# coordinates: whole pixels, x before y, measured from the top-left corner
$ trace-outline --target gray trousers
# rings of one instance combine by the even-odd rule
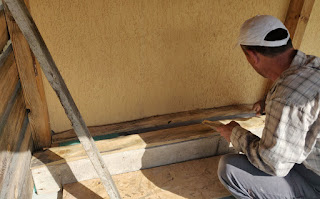
[[[221,182],[232,194],[235,198],[264,198],[268,199],[277,198],[295,198],[320,199],[320,176],[307,169],[302,165],[296,164],[286,177],[282,177],[272,176],[261,171],[255,167],[250,163],[245,155],[235,154],[229,154],[221,157],[218,170],[218,175]]]

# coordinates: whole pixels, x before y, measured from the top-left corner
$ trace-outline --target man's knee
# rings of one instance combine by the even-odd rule
[[[220,159],[218,167],[218,176],[220,180],[221,181],[226,182],[231,171],[230,170],[230,163],[232,163],[234,158],[237,158],[233,155],[235,154],[225,154],[227,155],[223,155]]]
[[[246,164],[250,164],[245,155],[237,154],[227,154],[222,156],[219,162],[218,171],[218,175],[220,180],[228,181],[226,180],[229,179],[236,176],[233,175],[236,175],[238,170],[243,168],[241,167],[245,167],[249,166]]]

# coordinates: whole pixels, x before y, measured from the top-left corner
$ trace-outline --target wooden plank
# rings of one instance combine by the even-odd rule
[[[30,168],[27,173],[25,179],[26,177],[24,184],[23,182],[23,186],[21,190],[21,199],[32,199],[30,198],[34,199],[33,196],[34,185],[32,175]],[[58,199],[57,197],[54,199]],[[44,197],[43,199],[45,199]]]
[[[104,154],[118,153],[120,152],[144,148],[147,148],[164,145],[196,139],[200,138],[204,138],[210,136],[215,132],[210,128],[201,124],[192,125],[179,127],[160,130],[150,132],[146,133],[137,134],[110,139],[104,140],[96,141],[96,144],[100,152]],[[49,165],[58,164],[69,161],[77,160],[82,158],[86,158],[85,152],[80,145],[71,145],[73,146],[55,147],[51,148],[43,152],[35,153],[32,163],[32,168],[45,164]],[[251,130],[264,127],[264,123],[265,115],[260,117],[246,118],[233,119],[236,121],[244,128]],[[231,120],[220,120],[219,122],[223,124],[228,124]]]
[[[306,27],[313,7],[314,1],[315,0],[291,0],[289,6],[287,13],[287,15],[284,23],[288,30],[289,30],[293,44],[293,46],[297,49],[299,49],[301,44]]]
[[[40,64],[49,82],[57,94],[59,99],[63,106],[67,115],[70,120],[75,131],[87,154],[103,183],[111,199],[112,198],[121,198],[116,188],[109,172],[100,154],[80,113],[58,69],[36,26],[24,2],[17,0],[5,0],[5,2],[29,44],[33,52]]]
[[[217,175],[217,169],[220,156],[191,161],[144,170],[117,175],[113,176],[120,193],[123,197],[123,199],[136,198],[169,198],[173,199],[192,198],[196,199],[201,198],[221,198],[231,195],[220,182]],[[108,198],[107,194],[98,178],[90,180],[64,185],[63,198],[65,199],[86,198],[95,199]]]
[[[0,53],[1,53],[3,49],[7,43],[7,42],[9,38],[7,28],[7,26],[4,13],[3,7],[4,6],[0,5]]]
[[[110,134],[115,133],[119,133],[133,131],[140,129],[141,133],[141,129],[145,129],[147,128],[149,132],[151,128],[164,126],[171,127],[177,124],[182,123],[190,121],[195,121],[195,123],[201,123],[200,119],[201,120],[205,119],[218,120],[230,116],[236,117],[239,115],[247,116],[247,114],[253,116],[252,114],[254,113],[251,109],[252,105],[237,105],[233,106],[229,106],[209,109],[196,110],[177,113],[163,115],[150,117],[142,119],[132,121],[106,125],[89,127],[89,130],[92,136],[98,136]],[[76,135],[73,130],[70,130],[54,134],[52,139],[53,139],[53,145],[63,142],[77,139]]]
[[[29,181],[28,177],[30,177],[30,170],[31,150],[32,144],[31,133],[31,129],[28,125],[28,120],[26,115],[25,117],[24,128],[19,132],[15,134],[18,134],[18,140],[15,141],[16,149],[12,151],[8,151],[5,153],[11,153],[11,158],[9,166],[5,174],[1,191],[0,192],[0,198],[26,198],[31,195],[34,187],[30,187]],[[29,186],[28,188],[27,183]]]
[[[218,148],[224,148],[224,150],[218,150],[227,152],[229,148],[228,143],[224,143],[220,136],[210,134],[211,136],[197,138],[185,141],[180,141],[173,143],[159,146],[147,147],[149,145],[142,142],[145,142],[138,138],[139,135],[131,135],[133,136],[132,140],[127,140],[127,142],[121,141],[123,146],[128,146],[129,150],[119,150],[119,152],[107,151],[101,154],[109,170],[111,175],[139,170],[145,168],[149,168],[179,162],[215,155],[217,154]],[[55,156],[54,160],[58,160],[59,164],[51,163],[47,163],[47,165],[39,165],[39,161],[32,160],[32,171],[35,184],[38,193],[40,194],[59,191],[62,185],[68,183],[96,178],[98,177],[92,166],[87,158],[83,158],[65,162],[58,154],[47,152],[38,156],[38,157],[45,161],[44,156],[49,155],[51,158]],[[70,148],[64,148],[64,150],[59,154],[68,153]],[[129,146],[136,142],[135,146]],[[117,148],[116,144],[113,148]],[[146,148],[141,146],[146,145]],[[33,162],[36,165],[34,168]],[[219,147],[219,142],[221,143]],[[103,145],[97,144],[99,146]]]
[[[228,153],[230,151],[229,144],[221,137],[214,132],[211,128],[201,124],[198,124],[181,127],[179,127],[151,132],[120,137],[108,140],[97,141],[96,143],[112,175],[122,173],[180,162],[195,159]],[[71,146],[59,147],[51,148],[44,152],[34,154],[31,166],[34,179],[38,192],[43,193],[54,191],[58,191],[63,184],[78,181],[96,178],[97,176],[85,155],[83,150],[81,150],[80,145],[73,145]],[[237,121],[251,127],[248,129],[250,130],[264,127],[264,117],[249,119],[245,121]],[[221,121],[225,123],[229,121]]]
[[[3,184],[6,183],[5,178],[7,172],[8,172],[11,160],[15,151],[20,147],[19,144],[20,136],[19,131],[20,133],[22,128],[23,129],[26,113],[25,105],[21,89],[20,90],[15,98],[15,102],[5,125],[1,130],[0,135],[0,169],[1,167],[0,174],[0,187],[3,187]]]
[[[49,122],[49,118],[46,100],[44,93],[43,83],[39,66],[35,62],[35,60],[27,42],[13,18],[8,10],[9,9],[5,9],[6,17],[14,51],[15,58],[22,86],[27,109],[31,110],[28,115],[32,129],[35,148],[38,149],[45,147],[49,147],[51,144],[51,132]]]
[[[8,52],[8,53],[2,66],[0,66],[0,117],[0,121],[8,105],[11,96],[14,91],[19,80],[17,71],[12,50],[9,46],[8,51],[12,51],[10,52],[12,53]],[[1,65],[1,61],[0,59],[0,63]]]

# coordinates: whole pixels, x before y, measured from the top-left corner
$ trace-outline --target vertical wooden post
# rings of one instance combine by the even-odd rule
[[[102,158],[78,109],[62,77],[58,69],[33,20],[25,4],[20,0],[4,0],[11,13],[19,27],[29,44],[31,49],[39,62],[42,69],[52,87],[55,91],[60,101],[63,106],[68,117],[81,143],[101,180],[105,187],[111,199],[119,199],[120,196],[109,172]]]
[[[310,14],[311,14],[314,3],[315,0],[291,0],[289,6],[284,24],[286,26],[290,33],[293,44],[293,46],[297,49],[299,49],[302,41],[307,24],[309,20]]]
[[[1,53],[4,47],[7,43],[8,39],[8,35],[6,22],[5,18],[3,5],[2,5],[0,1],[0,53]]]
[[[50,147],[51,143],[51,132],[49,122],[49,118],[46,99],[45,97],[42,79],[41,74],[40,67],[36,64],[34,56],[31,51],[27,42],[15,21],[8,9],[4,3],[6,19],[13,48],[16,62],[23,91],[26,107],[30,111],[28,115],[33,134],[32,133],[34,144],[35,149],[40,149],[44,147]]]

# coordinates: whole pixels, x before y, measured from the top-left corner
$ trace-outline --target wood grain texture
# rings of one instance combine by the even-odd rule
[[[117,174],[140,170],[141,169],[150,168],[179,162],[213,156],[220,154],[224,154],[229,152],[229,144],[219,136],[213,136],[165,145],[143,149],[139,149],[104,155],[102,156],[109,170],[112,175]],[[53,165],[32,169],[33,176],[37,190],[39,194],[59,191],[63,184],[96,178],[99,177],[98,176],[87,158],[77,160],[57,165]]]
[[[211,118],[212,119],[220,119],[224,117],[233,116],[239,114],[250,114],[254,113],[251,109],[251,105],[239,105],[237,106],[229,106],[211,109],[206,109],[189,111],[177,113],[163,115],[150,117],[138,120],[106,125],[89,127],[89,130],[92,136],[106,135],[113,133],[118,133],[132,131],[139,129],[158,127],[169,124],[172,125],[193,120],[198,120]],[[54,134],[52,138],[54,144],[77,139],[76,135],[73,130],[69,130],[63,132]],[[201,124],[201,121],[197,122]]]
[[[19,143],[21,140],[21,133],[26,129],[23,129],[23,125],[26,118],[26,111],[23,96],[21,88],[18,94],[15,99],[15,102],[5,125],[1,130],[0,135],[0,150],[1,154],[0,159],[0,187],[2,187],[4,183],[8,182],[5,180],[6,174],[9,170],[11,163],[12,158],[15,152],[19,149],[21,142]]]
[[[9,30],[14,51],[15,58],[22,86],[27,109],[31,110],[28,115],[32,129],[33,134],[34,146],[37,150],[44,147],[49,147],[51,143],[51,132],[49,122],[49,118],[46,100],[44,93],[43,84],[39,65],[36,64],[34,57],[31,51],[27,42],[19,28],[8,9],[7,9],[5,5],[5,10],[7,22]]]
[[[173,143],[182,142],[194,139],[203,138],[213,135],[215,132],[211,128],[201,124],[191,125],[154,131],[145,133],[123,136],[116,138],[97,141],[95,142],[101,154],[108,154],[144,148],[149,148],[157,146],[165,145]],[[50,165],[55,164],[59,164],[66,161],[71,161],[87,157],[82,147],[78,143],[78,145],[67,146],[61,147],[54,147],[47,150],[43,152],[35,153],[32,162],[32,168],[45,164]],[[265,116],[259,117],[234,119],[234,121],[238,122],[242,127],[250,130],[258,128],[263,128],[264,124]],[[228,124],[231,120],[220,120],[219,122],[223,124]]]
[[[231,195],[220,182],[217,175],[217,168],[220,156],[196,160],[170,165],[122,174],[113,176],[116,184],[123,199],[132,198],[138,199],[147,198],[166,198],[175,199],[192,198],[196,199],[201,198],[220,198]],[[98,178],[90,180],[64,185],[63,198],[65,199],[86,198],[95,199],[108,198],[107,194]]]
[[[210,128],[200,124],[184,128],[185,132],[178,132],[176,136],[173,128],[170,132],[154,132],[141,139],[140,135],[132,135],[109,140],[108,143],[99,141],[97,145],[103,153],[101,154],[109,170],[112,175],[122,173],[169,164],[221,154],[229,153],[229,144],[219,136],[213,133]],[[57,147],[58,151],[49,149],[43,153],[34,154],[38,157],[32,159],[32,170],[33,176],[38,193],[40,194],[58,191],[63,184],[84,180],[96,178],[98,177],[87,157],[81,157],[83,151],[78,154],[79,145],[73,145],[77,150],[73,150],[72,146],[66,147]],[[77,158],[68,157],[68,153],[77,155]],[[56,161],[50,162],[49,158]],[[61,156],[67,158],[67,160],[63,159]],[[152,135],[153,133],[157,133],[157,135]],[[108,151],[103,151],[104,148]]]
[[[299,49],[303,38],[306,27],[308,23],[311,12],[314,4],[314,0],[291,0],[290,3],[287,13],[286,19],[284,24],[288,29],[290,33],[293,44],[293,46],[297,49]]]
[[[52,57],[29,12],[24,2],[17,0],[5,0],[6,5],[9,9],[11,13],[29,44],[35,56],[39,62],[48,80],[59,98],[61,103],[65,109],[67,115],[71,122],[73,127],[87,154],[106,189],[111,199],[112,198],[121,198],[116,188],[109,172],[101,156],[79,111]],[[42,143],[37,140],[37,135],[35,141],[37,144]]]
[[[209,136],[213,134],[212,129],[200,124],[195,125],[173,128],[151,132],[120,137],[112,139],[103,140],[95,142],[101,154],[109,154],[138,149],[153,147],[163,145],[195,139]],[[31,166],[32,168],[40,166],[44,166],[44,164],[51,165],[80,159],[87,158],[85,152],[79,143],[78,145],[67,146],[61,147],[54,147],[47,150],[43,152],[35,153],[33,157]]]
[[[5,18],[4,11],[2,6],[0,6],[0,53],[1,53],[9,38],[8,35],[7,26]]]
[[[146,168],[150,168],[184,161],[222,154],[230,152],[229,143],[214,132],[211,128],[201,124],[197,124],[180,127],[120,137],[112,139],[97,141],[96,143],[112,175]],[[79,145],[51,148],[43,152],[35,153],[31,163],[32,171],[36,186],[43,193],[54,191],[58,191],[63,184],[78,181],[90,179],[98,177],[86,157],[84,152]],[[248,119],[244,121],[239,120],[251,130],[264,127],[264,117]]]
[[[12,95],[19,80],[16,65],[14,60],[14,56],[12,50],[11,51],[6,58],[6,60],[2,66],[0,66],[0,119],[1,119],[3,115],[8,103],[11,96]]]
[[[26,121],[22,130],[18,133],[19,139],[15,142],[16,148],[14,151],[8,151],[5,153],[10,153],[12,154],[9,166],[4,176],[4,179],[0,195],[0,198],[29,198],[32,193],[33,189],[32,182],[30,182],[30,165],[32,145],[31,129],[28,124],[27,115],[26,117]]]

